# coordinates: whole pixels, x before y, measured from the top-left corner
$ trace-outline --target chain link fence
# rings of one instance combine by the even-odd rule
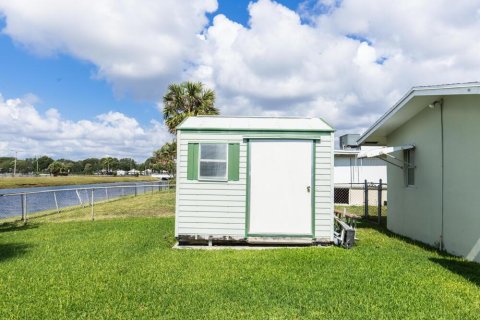
[[[380,224],[385,224],[387,213],[387,192],[388,190],[387,185],[381,181],[375,182],[353,183],[335,184],[334,189],[334,201],[336,210],[345,212],[373,220]]]
[[[167,181],[153,183],[131,184],[108,186],[101,186],[78,188],[59,188],[47,190],[10,193],[0,194],[0,222],[8,222],[21,220],[25,222],[30,219],[47,220],[94,220],[98,218],[102,219],[113,215],[122,216],[154,216],[172,214],[174,210],[174,193],[175,185]],[[124,201],[116,203],[117,199],[131,198],[129,202]]]

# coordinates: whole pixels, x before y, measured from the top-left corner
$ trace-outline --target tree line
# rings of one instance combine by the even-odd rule
[[[89,158],[82,160],[59,159],[55,160],[48,156],[42,156],[37,158],[16,159],[16,173],[27,174],[42,174],[49,173],[57,175],[76,174],[112,173],[118,170],[123,170],[127,171],[134,169],[141,171],[146,169],[150,169],[158,171],[164,169],[158,165],[153,157],[148,158],[144,163],[137,163],[133,158],[123,158],[119,159],[114,157],[96,158]],[[15,157],[0,157],[0,173],[13,173],[15,165]]]

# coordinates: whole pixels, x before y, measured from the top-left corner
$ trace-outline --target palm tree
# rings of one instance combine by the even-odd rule
[[[164,110],[163,108],[165,124],[168,126],[170,133],[175,134],[177,126],[188,116],[207,115],[218,115],[219,113],[218,109],[214,106],[215,100],[215,92],[210,89],[206,89],[201,82],[187,82],[189,81],[178,84],[173,84],[169,85],[167,93],[163,96]]]
[[[106,157],[102,159],[101,160],[104,170],[105,168],[107,171],[107,173],[110,172],[111,166],[113,162],[113,158],[111,157]]]
[[[175,175],[175,163],[177,151],[177,146],[175,141],[170,143],[166,143],[158,150],[154,151],[153,156],[155,163],[158,164],[161,169],[169,172],[170,174]]]

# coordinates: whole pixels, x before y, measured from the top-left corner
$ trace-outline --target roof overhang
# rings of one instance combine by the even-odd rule
[[[386,139],[388,135],[425,108],[447,95],[465,95],[480,94],[480,82],[430,86],[414,87],[368,129],[362,135],[357,142],[361,145],[377,145],[379,146],[386,145]]]

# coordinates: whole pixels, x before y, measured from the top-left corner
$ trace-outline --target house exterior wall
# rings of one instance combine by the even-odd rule
[[[480,205],[480,196],[479,189],[480,173],[478,164],[480,157],[480,147],[477,141],[480,137],[480,129],[479,125],[480,115],[480,97],[472,95],[464,96],[447,96],[444,101],[444,222],[444,245],[446,250],[453,254],[463,256],[470,260],[480,262],[480,215],[479,211]]]
[[[416,145],[415,154],[415,186],[405,186],[404,170],[390,164],[388,166],[388,213],[387,226],[389,230],[416,240],[438,247],[441,240],[442,185],[441,150],[441,131],[440,108],[431,109],[426,106],[421,112],[401,126],[387,137],[387,142],[389,146],[412,144]],[[400,151],[393,155],[403,160],[403,155]]]
[[[444,98],[443,115],[443,171],[442,167],[442,145],[441,108],[426,108],[387,137],[388,146],[411,144],[416,145],[415,156],[415,186],[405,187],[403,171],[391,165],[388,166],[389,191],[388,216],[387,228],[394,232],[423,242],[438,248],[442,240],[444,249],[449,253],[480,262],[480,215],[478,211],[480,200],[478,191],[480,148],[477,147],[476,139],[480,136],[480,128],[477,123],[480,118],[480,97],[472,95],[448,96]],[[442,215],[442,193],[443,195],[443,218]],[[395,154],[402,159],[402,154]]]
[[[177,146],[178,150],[177,163],[177,175],[175,236],[180,236],[184,235],[203,238],[211,237],[237,240],[246,238],[247,178],[247,143],[244,137],[267,138],[300,138],[311,139],[312,133],[307,134],[297,133],[259,133],[220,131],[191,132],[179,130],[177,134]],[[188,143],[201,143],[204,142],[240,143],[240,168],[239,181],[220,182],[187,180]],[[333,154],[334,142],[333,133],[314,133],[318,139],[315,148],[315,173],[314,177],[315,185],[314,205],[315,209],[315,238],[319,241],[333,241]]]
[[[334,180],[335,184],[356,183],[363,183],[365,179],[369,182],[378,182],[381,178],[383,183],[387,183],[387,169],[386,162],[379,159],[370,158],[361,159],[357,159],[355,155],[347,155],[337,154],[334,158]]]

